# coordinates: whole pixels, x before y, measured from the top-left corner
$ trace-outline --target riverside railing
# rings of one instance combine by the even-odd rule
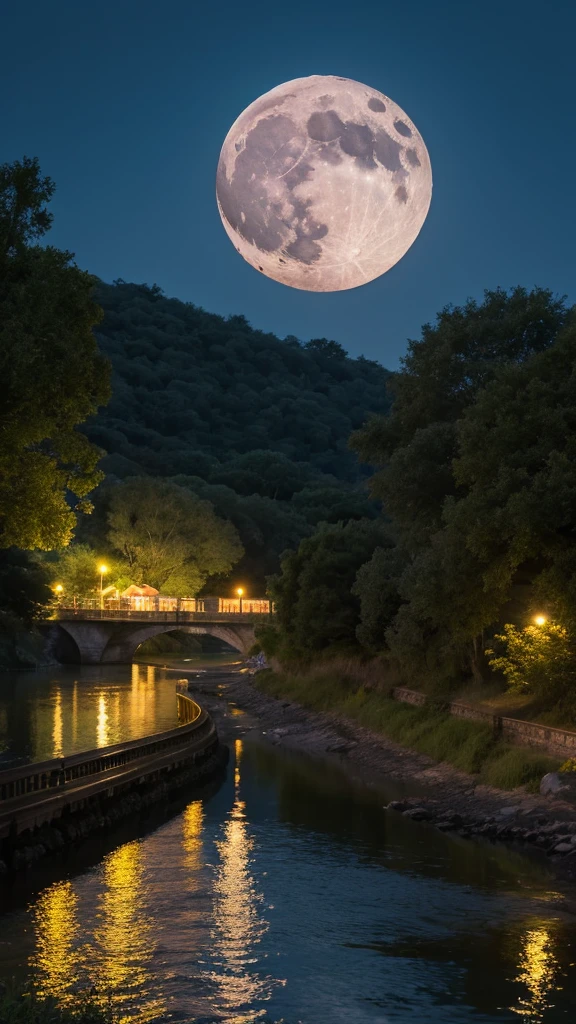
[[[150,762],[208,739],[212,734],[217,738],[211,717],[197,705],[195,701],[181,693],[177,693],[178,716],[180,723],[176,728],[142,738],[42,762],[24,765],[0,772],[0,811],[5,802],[31,794],[49,797],[65,793],[67,785],[96,781],[112,770],[124,769],[127,771],[136,766],[136,762]]]

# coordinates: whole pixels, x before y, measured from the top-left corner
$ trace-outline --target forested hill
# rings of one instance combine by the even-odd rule
[[[90,438],[109,453],[102,467],[117,478],[143,471],[158,476],[192,475],[214,481],[220,478],[219,465],[254,451],[273,450],[314,470],[353,483],[361,472],[355,455],[346,448],[350,433],[364,422],[369,412],[383,412],[387,406],[385,385],[390,373],[377,363],[364,358],[350,359],[338,343],[321,339],[302,344],[290,336],[284,340],[252,328],[243,316],[220,317],[192,304],[165,297],[159,288],[118,282],[98,285],[97,298],[106,314],[97,331],[98,344],[113,364],[113,393],[111,401],[86,428]],[[242,463],[229,468],[234,471],[238,491],[250,494],[249,479],[241,481]]]
[[[111,285],[99,284],[96,297],[106,313],[96,332],[100,348],[112,361],[112,400],[83,429],[107,454],[101,462],[107,479],[94,493],[95,513],[80,522],[76,538],[101,548],[105,541],[108,503],[117,481],[133,476],[167,477],[212,504],[217,516],[233,523],[246,553],[233,572],[255,592],[264,590],[266,576],[278,570],[280,553],[294,548],[322,522],[336,523],[378,515],[379,504],[368,497],[365,475],[356,455],[347,447],[350,435],[373,412],[386,411],[388,370],[364,358],[350,359],[338,343],[321,339],[302,344],[295,338],[280,339],[252,328],[243,316],[219,317],[191,304],[165,297],[159,288],[118,282]],[[227,581],[211,580],[216,590]]]

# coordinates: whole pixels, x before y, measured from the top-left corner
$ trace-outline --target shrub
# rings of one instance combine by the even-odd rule
[[[0,1024],[113,1024],[113,1017],[110,1011],[102,1007],[91,994],[85,993],[78,994],[72,1001],[62,1005],[53,996],[39,996],[32,993],[17,994],[11,991],[5,991],[0,994]]]
[[[541,699],[548,709],[561,707],[572,715],[576,714],[576,665],[574,640],[566,628],[558,624],[552,622],[539,625],[529,625],[520,631],[512,624],[505,624],[503,634],[495,636],[496,650],[490,648],[485,652],[489,659],[489,664],[492,669],[503,674],[509,689],[515,692],[532,694]]]

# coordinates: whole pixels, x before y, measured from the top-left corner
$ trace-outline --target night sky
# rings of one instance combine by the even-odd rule
[[[51,242],[75,252],[79,264],[102,278],[160,284],[165,292],[222,314],[243,313],[255,327],[305,339],[322,336],[338,340],[354,355],[364,354],[394,369],[410,338],[445,305],[481,295],[485,287],[540,284],[576,301],[576,139],[575,4],[570,0],[539,3],[488,0],[476,2],[354,0],[350,3],[304,0],[287,3],[102,0],[98,3],[33,1],[4,8],[2,19],[0,162],[33,155],[57,184]],[[215,171],[221,145],[232,122],[250,102],[279,83],[315,73],[354,78],[390,96],[412,118],[428,146],[434,178],[432,206],[422,232],[405,257],[388,274],[361,288],[327,295],[296,291],[261,276],[237,255],[222,228],[214,197]]]

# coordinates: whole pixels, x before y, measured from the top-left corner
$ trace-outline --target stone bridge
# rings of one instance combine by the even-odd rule
[[[270,615],[198,612],[98,611],[59,609],[54,618],[44,624],[44,631],[48,632],[55,648],[63,638],[59,631],[63,631],[68,639],[68,650],[75,645],[77,656],[72,655],[70,659],[86,665],[131,663],[138,648],[144,641],[160,634],[175,631],[191,633],[196,635],[207,634],[217,637],[243,654],[247,653],[255,639],[255,624],[269,619]]]

